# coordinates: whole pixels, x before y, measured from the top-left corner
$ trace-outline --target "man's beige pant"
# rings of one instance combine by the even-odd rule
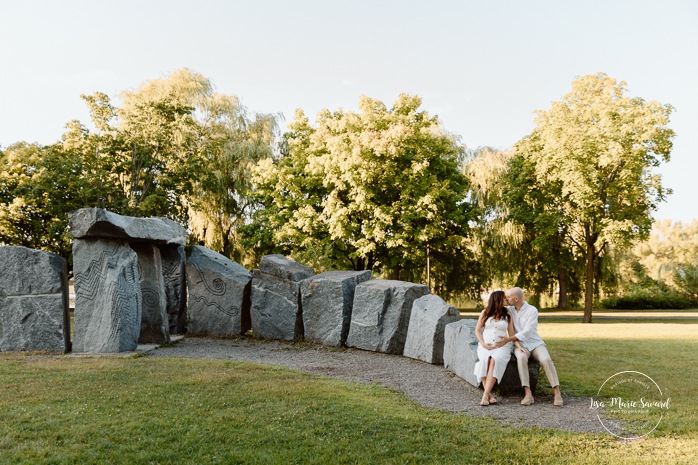
[[[544,369],[551,387],[559,386],[559,381],[554,364],[545,346],[546,345],[540,345],[530,352],[530,356],[537,360]],[[515,354],[517,361],[518,370],[522,386],[530,387],[528,364],[528,358],[525,353],[517,348],[515,350]]]

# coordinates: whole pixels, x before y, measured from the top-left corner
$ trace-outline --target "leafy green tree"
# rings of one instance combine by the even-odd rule
[[[18,245],[55,252],[68,260],[71,252],[71,240],[68,230],[67,213],[75,209],[93,205],[99,201],[100,191],[94,189],[91,178],[85,175],[81,158],[74,152],[64,150],[62,144],[43,147],[35,144],[19,143],[12,145],[0,155],[0,243]]]
[[[88,106],[92,123],[96,127],[96,131],[91,131],[77,120],[69,121],[62,137],[62,151],[71,156],[80,167],[72,176],[81,180],[81,189],[72,191],[72,194],[78,196],[83,206],[107,208],[117,213],[130,214],[128,200],[121,181],[124,176],[120,154],[122,140],[116,128],[110,124],[116,119],[116,109],[111,105],[108,95],[101,93],[96,93],[90,96],[81,96]]]
[[[471,180],[473,198],[484,212],[475,231],[480,260],[487,263],[488,279],[504,286],[518,285],[530,290],[534,295],[558,290],[558,308],[568,308],[568,290],[576,291],[578,267],[569,251],[570,245],[566,239],[553,202],[553,194],[544,190],[537,182],[531,166],[522,156],[513,151],[502,151],[486,147],[472,151],[472,156],[465,166],[465,173]]]
[[[336,268],[371,269],[390,277],[417,281],[425,279],[427,257],[432,265],[430,271],[436,282],[434,288],[443,293],[475,287],[466,267],[459,265],[472,259],[466,239],[469,232],[468,221],[474,218],[473,208],[466,200],[468,182],[459,169],[463,152],[454,137],[444,132],[437,119],[420,110],[420,98],[402,94],[390,110],[381,102],[365,97],[360,98],[359,113],[323,110],[318,116],[316,126],[312,127],[302,111],[298,111],[285,138],[288,153],[279,160],[265,159],[257,164],[254,177],[260,201],[266,207],[255,215],[255,222],[246,231],[270,228],[276,244],[315,266],[328,264]]]
[[[504,198],[509,207],[507,220],[519,226],[522,233],[517,255],[512,261],[512,267],[518,274],[516,282],[529,286],[537,293],[549,292],[558,289],[558,308],[567,309],[569,301],[569,293],[578,291],[580,268],[573,251],[573,244],[568,237],[568,227],[556,201],[559,196],[559,185],[538,183],[531,165],[518,152],[521,147],[517,147],[516,154],[512,159],[508,178],[504,190]]]
[[[651,214],[666,195],[660,176],[651,170],[661,162],[669,160],[674,132],[667,126],[672,107],[654,101],[646,102],[640,98],[631,98],[626,95],[626,85],[600,73],[579,78],[572,83],[572,91],[545,111],[538,112],[535,129],[531,135],[518,144],[517,149],[534,168],[536,180],[543,186],[552,186],[551,192],[557,190],[558,194],[552,201],[559,209],[559,220],[564,226],[563,232],[581,252],[585,263],[585,301],[584,322],[591,322],[597,260],[612,246],[621,249],[630,245],[633,240],[647,238],[652,222]]]

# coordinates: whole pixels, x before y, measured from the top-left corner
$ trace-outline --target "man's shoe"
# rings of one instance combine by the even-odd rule
[[[563,399],[561,395],[562,394],[555,394],[554,401],[554,405],[556,406],[560,406],[560,407],[564,405]]]
[[[534,403],[534,399],[532,395],[526,395],[522,401],[521,400],[521,405],[527,405],[525,406],[531,405]]]

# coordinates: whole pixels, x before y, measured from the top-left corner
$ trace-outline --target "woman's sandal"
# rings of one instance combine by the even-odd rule
[[[498,402],[496,398],[492,397],[489,399],[489,403],[490,405],[494,404],[497,404]]]
[[[489,406],[490,404],[490,402],[486,401],[482,400],[484,401],[481,401],[479,405],[482,406]]]

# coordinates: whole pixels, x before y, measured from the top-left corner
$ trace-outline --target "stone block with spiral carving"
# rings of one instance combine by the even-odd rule
[[[216,336],[230,336],[242,334],[250,328],[250,295],[252,274],[239,264],[222,255],[202,246],[194,246],[186,264],[188,299],[188,334]]]

